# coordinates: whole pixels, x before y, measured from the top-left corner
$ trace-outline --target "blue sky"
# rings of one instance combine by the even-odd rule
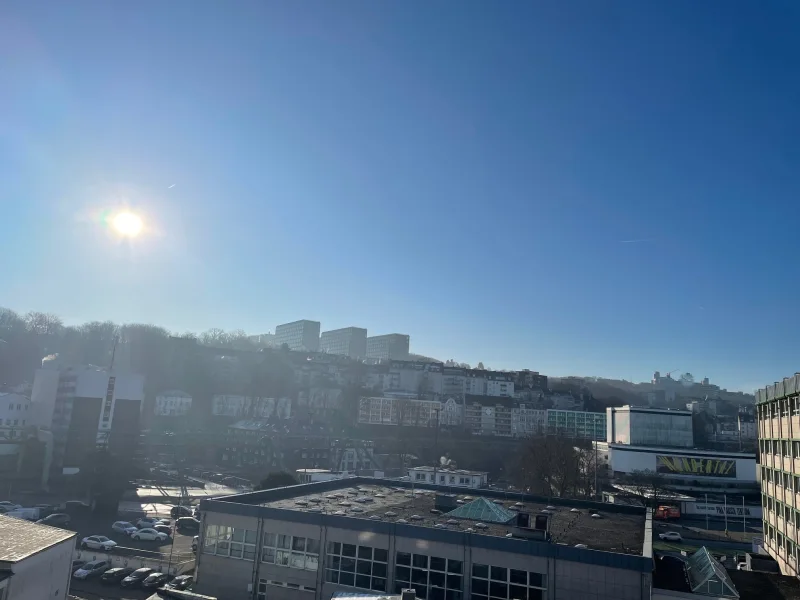
[[[646,380],[654,370],[687,370],[732,389],[749,390],[794,372],[800,363],[793,337],[800,287],[795,237],[800,171],[800,5],[795,2],[361,2],[163,1],[57,3],[21,0],[0,7],[0,306],[58,312],[69,324],[96,319],[156,323],[178,331],[218,327],[262,333],[285,321],[312,317],[328,328],[362,325],[372,333],[408,332],[414,352],[501,368],[530,368],[554,375],[579,374]],[[145,218],[146,234],[125,243],[108,234],[98,215],[125,207]]]

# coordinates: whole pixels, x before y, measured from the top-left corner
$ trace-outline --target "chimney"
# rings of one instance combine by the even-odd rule
[[[414,600],[416,599],[415,590],[411,588],[407,589],[402,589],[400,597],[400,600]]]

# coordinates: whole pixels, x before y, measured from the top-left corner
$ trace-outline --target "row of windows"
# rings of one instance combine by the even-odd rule
[[[262,554],[261,558],[262,562],[304,570],[314,571],[318,570],[320,544],[318,540],[299,536],[293,536],[284,534],[264,533],[263,540]]]
[[[17,402],[16,406],[16,410],[18,411],[23,410],[23,405]],[[15,404],[10,402],[9,407],[9,411],[11,411],[15,410]],[[25,403],[24,408],[24,410],[28,410],[29,405]]]
[[[791,398],[760,405],[757,407],[759,419],[782,417],[788,417],[791,410],[792,416],[800,416],[800,397],[795,396]]]
[[[788,457],[793,456],[800,457],[800,441],[778,440],[762,439],[759,443],[760,453],[782,455]]]
[[[256,531],[224,526],[209,525],[206,530],[203,553],[208,554],[252,561],[255,559],[255,551],[257,536]]]
[[[21,420],[21,424],[19,419],[13,419],[13,423],[11,419],[6,419],[5,421],[5,425],[8,426],[25,426],[26,422],[26,420],[25,419]]]
[[[424,600],[461,600],[463,588],[463,565],[462,561],[421,554],[415,554],[398,552],[396,556],[395,577],[395,592],[399,593],[402,589],[411,588],[415,589],[416,596]]]

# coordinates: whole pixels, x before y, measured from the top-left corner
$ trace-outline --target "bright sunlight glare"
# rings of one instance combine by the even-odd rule
[[[122,212],[113,218],[112,223],[114,230],[119,234],[125,237],[135,237],[141,232],[143,225],[141,218],[137,215],[129,212]]]

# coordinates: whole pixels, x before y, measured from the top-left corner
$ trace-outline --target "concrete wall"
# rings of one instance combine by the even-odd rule
[[[671,457],[685,456],[726,460],[736,460],[736,477],[705,476],[693,474],[676,474],[664,473],[665,478],[692,479],[752,483],[756,483],[756,461],[754,455],[743,456],[732,453],[715,453],[711,451],[705,452],[701,451],[652,447],[648,448],[639,447],[628,448],[623,445],[611,445],[609,452],[609,467],[615,472],[630,473],[637,470],[657,471],[657,455],[663,455]]]
[[[0,561],[0,569],[10,569],[13,573],[7,590],[8,596],[7,600],[28,600],[39,599],[66,600],[68,594],[71,577],[71,564],[75,542],[73,537],[15,563],[8,563]]]

